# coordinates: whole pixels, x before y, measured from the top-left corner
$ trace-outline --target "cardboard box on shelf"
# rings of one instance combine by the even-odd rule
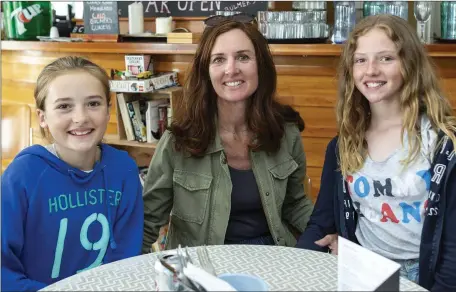
[[[150,55],[125,55],[125,59],[126,71],[128,71],[133,75],[135,76],[142,72],[146,71],[150,71],[154,75],[154,71],[153,60]]]

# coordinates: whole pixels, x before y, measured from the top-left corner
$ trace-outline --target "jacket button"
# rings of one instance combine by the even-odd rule
[[[227,159],[225,157],[222,159],[222,163],[225,164],[227,163]]]
[[[266,192],[266,196],[269,196],[269,192]]]

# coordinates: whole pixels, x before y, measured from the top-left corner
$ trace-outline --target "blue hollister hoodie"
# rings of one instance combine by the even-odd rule
[[[141,254],[143,227],[143,212],[142,189],[136,164],[125,152],[101,143],[101,161],[96,163],[93,170],[89,173],[73,168],[41,146],[35,145],[24,149],[13,161],[2,175],[1,190],[2,212],[1,291],[36,291],[50,284],[80,272],[100,265]]]
[[[436,150],[430,172],[430,189],[421,238],[419,262],[419,285],[431,291],[456,291],[456,233],[454,227],[456,220],[456,173],[455,169],[456,160],[452,142],[446,136],[441,146]],[[336,233],[345,238],[357,243],[355,234],[357,223],[357,213],[354,208],[348,191],[348,187],[339,170],[337,136],[328,144],[321,179],[321,188],[307,228],[298,240],[297,247],[326,252],[329,249],[320,247],[314,243],[328,234]],[[445,136],[440,132],[438,136],[439,141]]]

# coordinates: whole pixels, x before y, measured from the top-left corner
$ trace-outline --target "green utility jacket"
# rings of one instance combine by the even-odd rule
[[[150,252],[151,246],[158,238],[159,229],[171,220],[165,246],[166,249],[174,249],[180,244],[184,246],[215,245],[224,244],[225,235],[230,215],[232,184],[225,154],[218,134],[203,157],[197,158],[175,151],[172,132],[166,131],[159,142],[150,164],[144,187],[144,231],[143,252]],[[313,209],[313,202],[305,195],[303,186],[306,168],[305,155],[299,129],[293,124],[287,124],[280,150],[272,155],[262,152],[250,151],[251,166],[255,176],[270,231],[277,245],[288,246],[295,246],[296,240],[290,229],[290,225],[300,232],[304,231]]]

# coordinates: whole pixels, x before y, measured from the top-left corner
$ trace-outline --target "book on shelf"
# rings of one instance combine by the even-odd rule
[[[169,103],[167,99],[160,99],[158,100],[148,100],[147,103],[146,115],[145,115],[147,135],[146,135],[148,143],[153,143],[157,142],[160,138],[162,133],[161,132],[160,123],[159,106]]]
[[[133,126],[131,121],[124,94],[122,93],[118,93],[116,94],[118,105],[118,109],[120,113],[124,127],[126,136],[127,141],[133,141],[135,140],[135,136]]]
[[[141,111],[140,103],[137,99],[136,101],[128,102],[127,101],[127,106],[129,114],[133,128],[135,136],[135,140],[139,141],[140,142],[145,142],[147,141],[146,136],[146,128],[143,121]]]
[[[173,117],[171,104],[168,104],[167,111],[167,125],[168,127],[171,126],[172,120],[172,115]]]
[[[163,104],[165,105],[161,105],[158,107],[159,113],[159,125],[160,137],[165,132],[167,127],[168,127],[168,104]]]

